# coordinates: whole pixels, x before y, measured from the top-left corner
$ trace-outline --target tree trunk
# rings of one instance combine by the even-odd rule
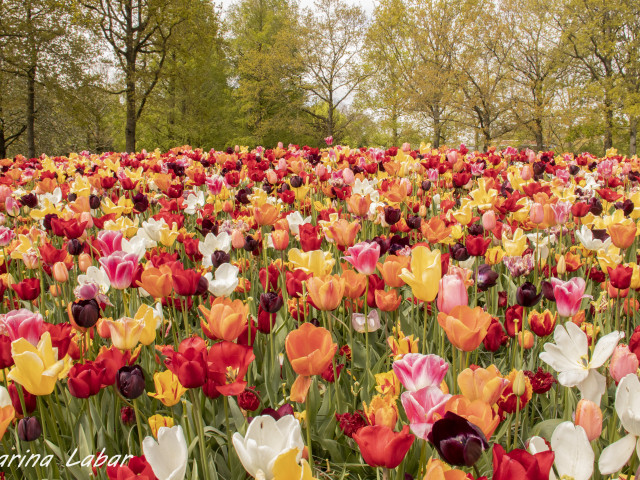
[[[630,133],[629,152],[629,156],[633,156],[636,155],[636,144],[637,136],[638,122],[638,118],[634,116],[631,116],[630,121]]]
[[[6,146],[6,141],[5,137],[4,128],[1,122],[0,123],[0,159],[5,159],[7,151]]]
[[[126,82],[126,122],[125,133],[126,145],[125,150],[130,153],[134,153],[136,150],[136,125],[137,121],[136,102],[135,60],[131,61],[129,59],[127,63]]]
[[[28,158],[33,158],[36,156],[35,141],[35,68],[31,68],[28,73],[27,78],[27,92],[26,115],[26,119],[27,149]]]
[[[543,133],[542,120],[538,118],[535,121],[535,134],[536,148],[538,152],[544,150],[544,144]]]
[[[613,146],[613,113],[612,102],[607,92],[605,96],[605,102],[604,100],[605,108],[605,123],[604,144],[604,148],[605,152]]]
[[[442,124],[440,116],[440,108],[435,108],[433,118],[434,129],[433,148],[438,149],[440,145],[441,136]]]

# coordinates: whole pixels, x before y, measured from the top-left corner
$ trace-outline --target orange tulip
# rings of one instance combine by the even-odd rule
[[[232,301],[226,297],[217,297],[211,304],[211,308],[207,309],[201,304],[199,308],[204,317],[201,321],[201,327],[206,336],[211,339],[220,339],[232,342],[237,339],[247,326],[247,319],[249,312],[248,306],[238,299]]]
[[[15,410],[12,405],[8,405],[0,408],[0,440],[2,439],[9,425],[13,420],[15,416]]]
[[[398,409],[396,403],[396,398],[392,395],[386,395],[376,394],[371,400],[369,405],[363,402],[364,410],[365,415],[370,425],[380,425],[389,427],[390,429],[394,429],[398,418]]]
[[[375,301],[376,305],[380,310],[385,311],[393,311],[397,310],[400,305],[402,298],[395,289],[389,290],[391,291],[377,290],[375,292]]]
[[[438,217],[433,217],[427,221],[423,221],[421,227],[421,231],[423,235],[428,241],[429,243],[434,244],[438,243],[450,236],[451,232],[451,227],[447,227],[443,220]]]
[[[357,234],[361,230],[361,225],[357,221],[351,223],[344,219],[339,219],[339,220],[329,225],[324,233],[340,247],[349,247],[354,245]]]
[[[312,277],[307,280],[307,290],[314,305],[318,310],[325,311],[335,310],[339,305],[344,295],[345,289],[345,280],[337,275],[327,275],[322,277]]]
[[[367,283],[367,277],[364,275],[349,269],[344,269],[341,277],[344,281],[345,290],[344,295],[349,298],[354,300],[361,297],[365,291]]]
[[[627,224],[612,224],[607,227],[607,230],[611,238],[612,243],[617,247],[623,249],[629,248],[633,244],[636,234],[637,228],[635,223],[631,223]]]
[[[430,459],[426,467],[426,473],[422,480],[466,480],[469,478],[464,471],[457,469],[453,469],[442,461],[437,459]]]
[[[263,205],[254,208],[254,217],[258,226],[273,225],[278,218],[279,214],[279,209],[275,206],[268,203],[264,203]]]
[[[411,257],[407,256],[402,256],[390,255],[385,259],[384,263],[377,263],[377,267],[386,285],[390,287],[398,288],[406,284],[400,276],[403,268],[409,269],[410,265]]]
[[[589,440],[592,441],[600,437],[602,430],[603,415],[599,406],[590,400],[582,399],[577,404],[575,416],[575,424],[583,427]]]
[[[449,314],[439,312],[437,319],[439,324],[445,331],[450,342],[459,349],[465,351],[472,351],[478,347],[486,335],[488,327],[491,322],[491,315],[486,312],[480,307],[471,308],[465,305],[460,305],[453,308]]]
[[[363,196],[359,194],[354,194],[347,198],[346,203],[350,212],[359,217],[363,217],[367,215],[371,204],[371,200],[369,195]]]
[[[294,382],[291,389],[291,400],[300,403],[305,401],[311,382],[311,376],[322,374],[331,363],[338,346],[333,342],[331,334],[328,330],[322,327],[316,327],[310,323],[304,323],[297,329],[290,332],[285,339],[285,349],[293,370],[299,375]]]
[[[486,368],[477,368],[474,370],[468,368],[462,371],[458,376],[457,381],[462,395],[470,401],[481,400],[489,405],[493,405],[497,402],[506,386],[509,382],[502,377],[495,365],[491,365]]]
[[[85,273],[92,264],[92,261],[91,256],[86,253],[82,252],[78,257],[78,265],[81,272]]]
[[[482,430],[488,440],[491,437],[500,422],[500,417],[493,412],[492,406],[481,400],[475,400],[471,401],[462,395],[457,395],[450,398],[445,406],[445,411],[450,411],[460,416],[465,418]]]
[[[157,300],[168,296],[171,294],[173,284],[171,268],[167,265],[162,265],[158,268],[150,267],[144,270],[141,276],[141,282],[140,280],[137,285],[141,287]]]
[[[281,251],[286,249],[289,243],[289,235],[288,231],[284,230],[274,230],[271,235],[272,241],[275,249]]]

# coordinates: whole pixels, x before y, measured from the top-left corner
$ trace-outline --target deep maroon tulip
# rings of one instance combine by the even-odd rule
[[[122,395],[124,397],[128,399],[134,399],[140,396],[144,392],[145,386],[145,379],[143,369],[138,365],[134,365],[130,366],[125,366],[119,369],[116,375],[116,383],[118,390]]]
[[[461,243],[455,243],[450,249],[451,256],[458,261],[463,261],[467,260],[470,256],[465,246]]]
[[[538,293],[536,287],[530,282],[526,282],[521,286],[517,288],[516,295],[516,300],[518,304],[523,307],[532,307],[536,305],[540,300],[542,296],[542,292]]]
[[[483,264],[478,267],[476,275],[478,284],[478,289],[481,291],[485,291],[494,286],[495,286],[499,275],[491,269],[491,266],[487,264]]]
[[[42,432],[42,428],[40,423],[37,417],[26,417],[21,419],[18,423],[18,436],[21,441],[30,442],[36,440],[41,436]]]
[[[230,263],[230,255],[227,253],[221,250],[217,250],[212,254],[211,259],[212,265],[214,269],[218,268],[221,265],[225,263]]]
[[[390,206],[384,207],[384,212],[385,222],[389,225],[393,225],[399,221],[402,215],[401,210]]]
[[[434,444],[440,455],[448,464],[453,465],[470,467],[474,465],[489,445],[483,432],[474,424],[452,412],[447,412],[443,418],[435,422],[431,431],[428,436],[429,441]]]
[[[89,300],[81,300],[73,302],[71,306],[71,312],[74,322],[79,326],[83,328],[90,328],[95,325],[100,317],[100,310],[98,302],[94,299]]]
[[[274,292],[268,292],[260,295],[260,299],[259,303],[261,308],[266,312],[272,314],[278,312],[283,305],[283,299],[281,295]]]
[[[546,300],[552,301],[555,301],[555,296],[551,282],[545,280],[541,282],[541,291]]]

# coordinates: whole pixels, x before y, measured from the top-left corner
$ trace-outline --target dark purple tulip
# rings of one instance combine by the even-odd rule
[[[136,211],[143,213],[149,208],[149,201],[146,195],[145,195],[141,193],[137,193],[137,194],[133,196],[134,207]]]
[[[84,244],[77,239],[73,239],[68,241],[67,247],[67,251],[72,255],[77,256],[84,251]]]
[[[469,235],[483,235],[484,233],[484,229],[482,225],[477,223],[473,224],[468,227],[468,231]]]
[[[116,375],[116,383],[118,390],[122,395],[124,397],[128,399],[134,399],[140,396],[144,392],[145,386],[145,377],[142,368],[138,365],[131,366],[125,366],[119,369]]]
[[[196,290],[194,294],[196,296],[201,296],[206,294],[208,290],[209,286],[209,283],[207,279],[203,276],[201,276],[196,287]]]
[[[519,305],[525,307],[532,307],[536,305],[540,300],[542,296],[542,292],[538,293],[536,287],[530,282],[525,282],[522,286],[518,287],[516,294],[516,300]]]
[[[376,237],[371,240],[376,243],[380,246],[380,256],[382,256],[388,252],[390,248],[391,244],[391,243],[390,239],[386,238]]]
[[[476,276],[477,274],[478,289],[481,291],[485,291],[490,288],[496,285],[497,280],[499,275],[491,269],[491,266],[487,264],[483,264],[478,267]]]
[[[451,246],[450,252],[451,250],[451,255],[455,260],[459,261],[463,261],[467,260],[470,256],[465,246],[461,243],[457,243]]]
[[[35,208],[38,204],[38,200],[35,194],[31,193],[24,195],[20,198],[20,203],[24,206],[28,207],[29,208]]]
[[[303,179],[299,176],[295,175],[290,180],[290,184],[293,188],[297,188],[301,187],[303,183]]]
[[[450,465],[463,466],[469,467],[474,465],[481,456],[483,451],[489,447],[489,445],[483,432],[474,424],[452,412],[447,412],[443,418],[435,422],[431,431],[428,436],[429,441],[433,444],[444,461]]]
[[[409,215],[406,220],[407,226],[412,229],[415,230],[420,229],[422,221],[421,217],[419,216]]]
[[[217,250],[212,254],[211,261],[214,268],[215,269],[217,268],[221,265],[225,263],[230,263],[230,255],[227,253],[221,250]]]
[[[598,198],[592,197],[588,202],[590,209],[589,211],[595,216],[599,216],[602,213],[603,209],[602,204]]]
[[[18,423],[18,436],[21,441],[29,442],[33,441],[37,439],[41,436],[42,432],[42,428],[40,423],[37,417],[23,417]]]
[[[430,190],[431,186],[432,186],[430,181],[428,180],[424,180],[421,185],[422,189],[422,190],[426,192]]]
[[[94,194],[91,194],[89,198],[89,204],[91,209],[96,209],[100,207],[101,202],[100,197]],[[135,196],[134,198],[134,203],[135,201]]]
[[[248,252],[253,252],[258,246],[258,242],[255,238],[248,234],[245,238],[245,242],[244,249]]]
[[[81,300],[73,302],[71,308],[71,312],[74,322],[79,326],[85,328],[91,328],[96,324],[100,316],[100,310],[98,302],[94,299],[88,300]]]
[[[262,309],[270,314],[277,313],[283,305],[283,300],[282,296],[274,292],[268,292],[260,295],[260,305]]]
[[[592,232],[593,238],[604,242],[605,241],[609,238],[609,236],[606,230],[607,229],[593,229]]]
[[[397,209],[387,205],[384,209],[385,222],[390,225],[393,225],[399,221],[402,213],[400,209]]]
[[[541,282],[541,289],[542,293],[545,298],[546,299],[550,301],[555,301],[555,297],[552,283],[549,281],[545,280]]]

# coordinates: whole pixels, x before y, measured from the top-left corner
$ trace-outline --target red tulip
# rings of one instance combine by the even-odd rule
[[[31,301],[39,297],[40,293],[40,280],[36,278],[27,278],[17,284],[12,284],[11,286],[21,300]]]
[[[608,267],[608,272],[610,280],[612,287],[618,289],[622,290],[626,289],[630,287],[633,271],[633,267],[622,265],[618,265],[614,268]]]
[[[548,480],[550,471],[553,464],[555,455],[552,451],[541,452],[534,455],[522,449],[516,449],[506,453],[503,447],[499,444],[495,444],[493,450],[493,480],[510,480],[514,479],[527,480]]]
[[[86,362],[88,363],[74,365],[69,372],[68,377],[68,387],[71,395],[77,398],[88,398],[99,393],[102,385],[102,380],[104,373],[104,367],[101,367],[93,362]]]
[[[409,426],[405,425],[401,432],[395,432],[387,426],[375,425],[361,428],[357,433],[353,434],[353,438],[359,446],[364,461],[369,465],[373,467],[382,467],[393,469],[397,467],[402,461],[413,443],[415,436],[409,432]]]

